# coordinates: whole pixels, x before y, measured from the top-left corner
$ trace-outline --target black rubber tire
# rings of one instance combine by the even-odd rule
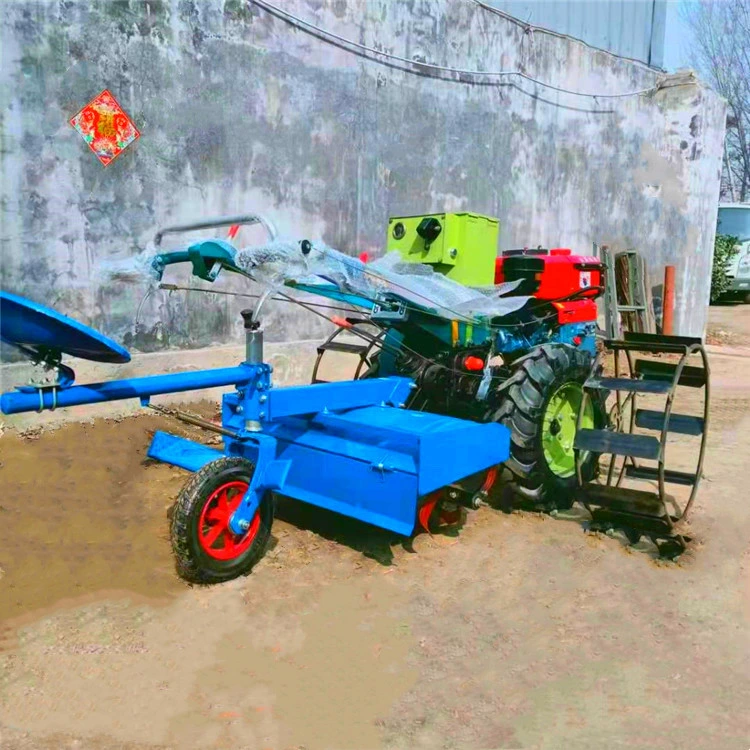
[[[511,472],[514,491],[524,503],[541,510],[566,509],[572,506],[577,485],[577,476],[561,477],[553,472],[546,462],[542,445],[542,420],[549,400],[558,388],[568,382],[584,383],[591,373],[593,357],[586,352],[566,344],[546,344],[533,349],[512,364],[514,371],[496,392],[496,406],[488,415],[487,421],[499,422],[509,428],[511,434],[510,457],[504,466]],[[582,468],[584,482],[593,479],[598,468],[598,456],[590,453]],[[604,400],[600,397],[593,400],[596,428],[604,427]]]
[[[209,463],[191,477],[181,491],[174,510],[171,525],[171,541],[176,560],[178,573],[187,581],[195,583],[216,583],[226,581],[248,573],[264,554],[268,546],[274,514],[274,501],[272,493],[266,493],[260,505],[260,525],[251,546],[236,558],[228,560],[218,560],[208,555],[201,547],[198,537],[198,525],[203,507],[213,492],[223,484],[232,481],[250,482],[256,467],[250,460],[239,457],[223,457]]]

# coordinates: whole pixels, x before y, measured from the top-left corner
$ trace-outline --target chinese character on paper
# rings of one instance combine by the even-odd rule
[[[132,143],[139,137],[140,133],[116,100],[108,90],[104,90],[90,102],[69,122],[78,131],[103,165],[108,165]]]

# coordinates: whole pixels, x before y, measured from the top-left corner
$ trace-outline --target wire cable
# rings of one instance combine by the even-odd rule
[[[431,365],[448,371],[454,375],[479,378],[483,377],[483,373],[468,372],[445,364],[424,355],[403,343],[401,343],[396,347],[386,343],[383,339],[379,339],[356,329],[355,325],[345,330],[384,351],[397,355],[406,352],[416,357],[426,365]],[[317,309],[322,306],[315,303],[308,303],[283,292],[277,292],[280,301],[286,301],[294,303],[340,328],[340,324]],[[208,293],[217,293],[213,290],[200,288],[196,288],[192,290]],[[556,313],[537,319],[541,321],[551,317],[556,317]],[[497,326],[497,328],[509,328],[513,326],[522,324],[509,324],[505,326]],[[258,282],[246,273],[241,273],[254,281]],[[428,312],[439,318],[443,316]],[[233,295],[234,293],[224,292]]]
[[[424,355],[401,342],[397,347],[388,346],[383,339],[375,339],[351,326],[347,330],[377,347],[382,351],[388,350],[396,356],[405,351],[420,359],[423,363],[435,366],[449,371],[454,375],[482,378],[485,374],[468,372],[441,363]],[[296,304],[340,328],[340,323],[314,308],[321,307],[333,307],[320,305],[316,303],[307,303],[287,293],[277,290],[275,299],[279,301],[288,301]],[[471,319],[472,324],[486,328],[490,331],[524,326],[529,324],[524,322],[495,325]],[[258,298],[265,295],[243,295],[238,293],[194,287],[190,290],[208,293],[217,293]],[[445,320],[445,317],[433,311],[411,306],[409,302],[405,300],[405,306],[409,309]],[[266,287],[270,293],[271,287],[267,284],[263,284],[250,273],[241,269],[234,269],[238,274]],[[551,300],[540,300],[535,305],[529,306],[528,311],[551,304]],[[537,324],[545,320],[557,317],[557,311],[535,319]],[[159,285],[167,291],[178,285]],[[345,258],[344,262],[354,263],[353,259]],[[355,266],[360,273],[364,270],[360,266]],[[346,313],[355,311],[337,308]],[[374,275],[380,278],[379,274],[369,271]],[[375,300],[367,300],[375,304]]]
[[[259,299],[263,295],[236,292],[198,287],[184,286],[173,284],[161,283],[158,288],[165,291],[192,291],[253,299]],[[354,306],[347,308],[331,305],[309,302],[308,306],[348,313],[352,313],[357,311]],[[288,302],[296,302],[296,299],[277,297],[272,297],[271,301]]]
[[[353,258],[342,254],[342,258],[336,258],[337,262],[357,272],[375,279],[383,284],[392,286],[403,291],[408,292],[424,299],[427,305],[433,305],[434,301],[426,295],[400,284],[365,266],[361,267]],[[491,331],[516,327],[523,327],[525,323],[515,323],[492,324],[463,313],[441,304],[439,307],[453,315],[455,319],[470,325],[485,327]],[[403,299],[405,308],[445,320],[446,316],[442,315],[438,312],[429,308],[415,307],[410,301]],[[546,306],[549,302],[563,301],[568,298],[560,298],[560,300],[542,300],[528,306],[527,310],[532,312],[536,309]],[[558,316],[556,312],[543,317],[539,321]],[[378,300],[362,296],[375,305]],[[321,251],[326,256],[324,247]]]
[[[335,43],[359,50],[367,55],[375,62],[382,62],[383,59],[409,66],[409,72],[420,72],[414,69],[414,65],[440,73],[447,73],[460,76],[499,78],[516,77],[560,93],[576,96],[598,99],[614,99],[638,96],[653,92],[659,87],[655,84],[649,87],[633,91],[612,94],[575,91],[540,80],[520,71],[483,71],[457,68],[412,60],[401,56],[388,53],[348,39],[300,18],[264,0],[249,0],[249,1],[308,33],[312,33],[331,43]]]

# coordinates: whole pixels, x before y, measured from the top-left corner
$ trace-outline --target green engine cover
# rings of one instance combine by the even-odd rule
[[[473,213],[446,213],[389,218],[387,251],[398,251],[406,261],[430,264],[439,272],[466,286],[492,286],[494,282],[499,226],[498,219]]]

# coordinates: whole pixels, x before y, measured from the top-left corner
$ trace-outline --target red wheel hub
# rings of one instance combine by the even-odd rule
[[[239,505],[249,485],[241,481],[231,481],[220,486],[208,498],[203,507],[198,524],[198,538],[200,546],[205,553],[217,560],[231,560],[241,555],[249,549],[257,533],[260,523],[260,508],[256,513],[246,533],[237,536],[229,527],[229,520]]]

